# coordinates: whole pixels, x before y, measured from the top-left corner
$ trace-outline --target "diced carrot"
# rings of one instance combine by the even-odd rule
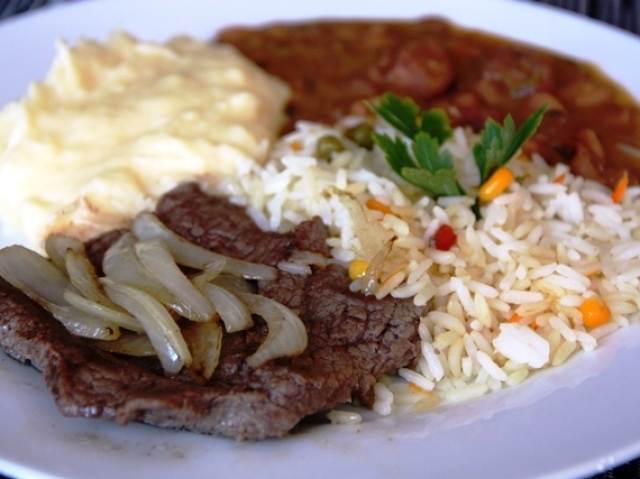
[[[594,328],[606,324],[610,320],[612,315],[610,310],[606,304],[600,299],[594,296],[593,296],[586,299],[579,307],[579,309],[582,315],[584,325],[589,328]]]
[[[423,388],[412,382],[409,382],[408,385],[409,389],[410,389],[415,392],[425,394],[427,394],[431,392]]]
[[[302,145],[299,141],[295,140],[293,141],[292,141],[290,145],[293,151],[298,151],[302,150]]]
[[[615,203],[620,203],[622,200],[627,189],[629,182],[628,172],[625,170],[623,173],[611,195],[612,199]]]
[[[509,323],[515,323],[519,322],[522,318],[518,313],[513,313],[509,319],[506,321]],[[534,321],[527,325],[533,330],[536,330],[538,327],[537,323]]]
[[[563,184],[566,178],[566,174],[564,173],[562,173],[553,181],[558,184]]]
[[[508,167],[500,167],[491,175],[479,189],[478,196],[481,201],[487,202],[492,200],[504,192],[514,179],[514,174]]]
[[[392,212],[391,208],[387,205],[373,198],[371,198],[366,201],[365,205],[370,209],[382,212],[384,214],[391,214]]]
[[[518,322],[521,318],[521,316],[519,314],[515,313],[513,313],[511,317],[510,317],[508,321],[509,323],[513,323]]]
[[[434,407],[442,401],[439,396],[431,391],[424,390],[422,394],[424,398],[418,401],[411,406],[410,411],[413,413],[417,413],[424,412]]]
[[[586,274],[587,278],[592,279],[596,276],[600,274],[601,272],[601,270],[597,269],[592,271]]]

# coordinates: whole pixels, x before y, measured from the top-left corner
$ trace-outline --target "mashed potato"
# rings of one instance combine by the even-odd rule
[[[40,249],[44,238],[52,232],[63,232],[86,239],[109,229],[126,226],[137,211],[153,208],[158,197],[181,181],[193,179],[214,183],[224,176],[235,175],[243,161],[263,161],[283,119],[283,108],[290,95],[289,89],[283,82],[266,74],[230,46],[209,44],[182,37],[173,39],[164,45],[140,42],[125,33],[117,32],[104,44],[83,40],[73,47],[61,42],[57,45],[57,55],[45,81],[32,85],[24,98],[8,105],[0,113],[0,214],[5,232],[22,235],[30,247]]]

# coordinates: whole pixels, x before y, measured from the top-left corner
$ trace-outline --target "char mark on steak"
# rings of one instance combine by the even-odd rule
[[[70,335],[59,322],[4,281],[0,281],[0,343],[8,354],[41,370],[61,412],[66,415],[104,418],[123,424],[134,421],[231,437],[241,440],[283,436],[306,416],[330,409],[356,398],[367,401],[377,379],[413,362],[419,353],[417,324],[422,311],[409,301],[389,297],[379,300],[349,291],[349,279],[343,267],[332,265],[315,269],[308,277],[282,273],[278,280],[259,282],[259,292],[282,302],[298,312],[308,331],[309,343],[304,353],[296,357],[271,360],[255,370],[244,361],[260,344],[266,333],[264,324],[258,318],[256,327],[247,331],[225,334],[219,365],[209,384],[201,385],[184,376],[169,378],[137,361],[113,355],[95,348],[89,341]],[[231,256],[271,264],[287,259],[293,251],[304,250],[326,254],[326,228],[317,220],[304,223],[288,234],[267,233],[260,230],[241,209],[223,199],[206,195],[196,185],[184,185],[167,194],[158,205],[157,214],[169,227],[193,242]],[[87,248],[98,260],[117,233],[92,241]]]

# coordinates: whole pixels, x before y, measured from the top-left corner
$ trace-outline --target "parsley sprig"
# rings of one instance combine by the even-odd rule
[[[458,182],[452,154],[447,150],[440,147],[451,136],[453,131],[445,111],[437,108],[424,111],[410,98],[402,99],[388,92],[379,98],[377,102],[369,107],[400,134],[393,137],[385,133],[374,133],[374,140],[383,151],[387,161],[393,170],[408,182],[423,189],[434,197],[466,194]],[[546,105],[531,115],[517,130],[511,115],[507,116],[502,125],[492,119],[487,120],[479,142],[473,148],[474,159],[480,173],[481,184],[485,182],[495,170],[509,162],[521,147],[536,131],[542,120]]]
[[[518,131],[510,114],[506,117],[502,126],[493,119],[487,119],[479,144],[474,145],[473,152],[476,164],[479,168],[481,184],[485,182],[495,170],[507,163],[517,152],[522,145],[534,134],[541,122],[547,107],[546,104],[524,121]]]

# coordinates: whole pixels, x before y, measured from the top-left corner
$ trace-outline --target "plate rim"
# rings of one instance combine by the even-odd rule
[[[484,0],[480,3],[475,0],[450,0],[451,5],[465,6],[482,3],[495,8],[500,7],[511,12],[517,3],[522,11],[537,16],[544,12],[552,17],[556,24],[576,26],[577,25],[588,25],[587,29],[598,32],[617,42],[631,43],[633,52],[640,52],[640,39],[621,30],[617,30],[593,20],[555,9],[546,5],[510,0]],[[108,2],[93,0],[76,3],[58,3],[45,7],[40,11],[29,12],[0,22],[0,45],[6,31],[14,29],[20,30],[27,27],[32,27],[34,23],[46,25],[56,19],[72,13],[78,16],[102,10],[132,9],[134,5],[141,5],[145,1],[112,0]],[[626,461],[640,454],[640,436],[636,442],[616,451],[615,459],[598,458],[570,466],[547,477],[568,477],[581,474],[595,474]],[[50,475],[45,471],[32,470],[21,465],[11,463],[0,451],[0,471],[21,476],[30,473],[40,473],[40,477],[55,478],[64,477],[59,475]],[[195,0],[181,3],[201,7],[211,5],[210,2]],[[637,352],[632,357],[637,357],[638,344],[636,344],[619,352],[623,356],[628,355],[629,351]],[[1,352],[0,357],[0,372],[5,372],[5,362],[10,360]],[[158,8],[164,8],[173,2],[162,0],[153,4]],[[326,0],[324,7],[342,4],[337,0]],[[223,449],[228,452],[238,452],[232,445],[227,443]],[[553,403],[558,399],[555,394],[541,400]],[[241,0],[249,4],[259,4],[260,0]],[[633,95],[640,99],[640,85],[638,90],[631,91]],[[42,405],[48,404],[44,397],[35,402]],[[422,5],[434,5],[434,0],[424,1]],[[377,444],[384,444],[384,437],[382,433]],[[286,0],[286,4],[299,4],[300,2]],[[399,3],[405,4],[416,3],[404,0]],[[30,380],[35,379],[37,384],[37,377],[31,374]],[[38,389],[37,385],[29,384],[29,387]],[[70,429],[75,430],[79,425],[74,424]],[[475,433],[476,425],[470,429]],[[566,389],[559,394],[566,395]],[[290,441],[286,439],[285,444],[290,445]],[[2,90],[2,82],[0,78],[0,90]],[[4,376],[0,375],[0,385]],[[96,425],[91,423],[90,430]],[[64,424],[70,420],[63,419]],[[505,416],[501,412],[497,416]],[[4,50],[0,46],[0,53]],[[74,419],[73,421],[87,421]],[[67,428],[67,425],[58,427]]]

